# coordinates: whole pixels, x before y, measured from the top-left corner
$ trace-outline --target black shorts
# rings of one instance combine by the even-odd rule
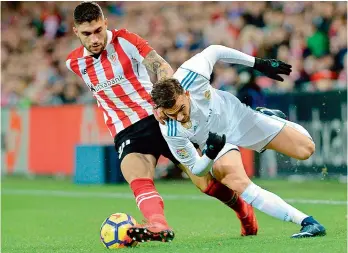
[[[157,159],[162,155],[167,158],[171,160],[175,164],[179,164],[172,154],[165,140],[162,135],[160,128],[159,123],[152,114],[151,115],[139,121],[123,130],[115,136],[114,142],[116,151],[118,152],[120,161],[122,162],[123,158],[128,154],[132,153],[151,154]]]

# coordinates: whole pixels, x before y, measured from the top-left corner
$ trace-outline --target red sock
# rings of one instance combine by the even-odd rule
[[[129,184],[135,196],[137,205],[140,210],[147,221],[152,222],[157,222],[162,224],[168,226],[167,222],[164,215],[164,205],[163,200],[155,188],[153,180],[148,178],[139,178],[134,180]]]
[[[213,178],[206,189],[205,189],[204,193],[210,196],[214,197],[218,199],[226,205],[231,208],[236,212],[239,217],[244,217],[248,214],[246,213],[245,212],[245,205],[247,205],[247,203],[235,192],[226,186],[215,179]]]

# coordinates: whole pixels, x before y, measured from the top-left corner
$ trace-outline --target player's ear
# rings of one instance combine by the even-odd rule
[[[76,36],[78,37],[78,31],[76,27],[73,27],[73,30]]]
[[[190,92],[187,90],[186,89],[185,95],[189,97],[190,97]]]
[[[108,22],[107,18],[106,17],[104,20],[104,24],[107,30]]]

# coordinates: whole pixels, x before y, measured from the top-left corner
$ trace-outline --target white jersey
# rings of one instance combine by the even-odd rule
[[[202,151],[205,149],[205,145],[208,137],[209,131],[220,134],[226,134],[226,143],[253,149],[259,151],[265,146],[264,142],[271,135],[279,132],[284,123],[275,123],[275,126],[267,131],[267,136],[262,135],[259,130],[253,134],[253,129],[265,116],[253,110],[240,102],[238,98],[227,92],[221,91],[212,87],[209,80],[212,72],[213,66],[203,53],[199,53],[181,65],[181,67],[174,73],[174,78],[178,79],[182,87],[190,92],[190,122],[183,124],[171,119],[167,120],[165,125],[160,125],[162,133],[172,153],[178,161],[191,169],[193,168],[199,156],[193,144],[196,143]],[[252,138],[245,138],[247,134],[251,134]],[[255,137],[252,135],[259,135]]]

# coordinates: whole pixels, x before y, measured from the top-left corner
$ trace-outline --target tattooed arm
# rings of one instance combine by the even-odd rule
[[[157,81],[159,81],[166,78],[172,77],[172,76],[174,72],[170,65],[159,55],[157,54],[155,50],[151,50],[144,59],[142,63],[144,64],[147,69],[153,73],[157,74]],[[155,117],[160,123],[164,125],[165,121],[163,120],[167,119],[167,117],[160,109],[153,109],[153,112]]]
[[[157,74],[157,80],[159,81],[165,78],[168,78],[172,76],[174,72],[170,65],[159,55],[157,54],[155,50],[153,50],[147,54],[142,63],[144,64],[147,69],[156,74]]]

